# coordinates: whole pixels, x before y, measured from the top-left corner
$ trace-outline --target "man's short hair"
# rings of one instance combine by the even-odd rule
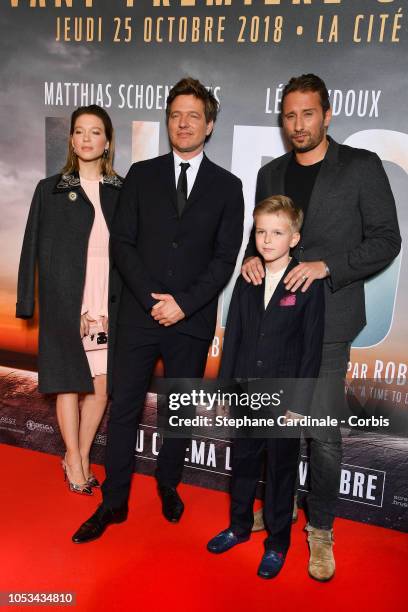
[[[205,86],[198,80],[191,77],[187,77],[182,79],[172,87],[166,101],[166,120],[168,123],[171,105],[175,98],[180,95],[193,95],[204,102],[205,114],[207,124],[211,121],[215,122],[216,120],[219,108],[219,104],[214,95],[211,89],[207,90]]]
[[[261,214],[276,214],[281,212],[287,215],[289,219],[291,227],[294,232],[299,232],[302,226],[304,215],[302,210],[295,206],[291,198],[283,195],[274,195],[265,199],[256,205],[253,212],[254,221],[256,221],[256,217]]]
[[[309,91],[318,93],[323,111],[324,115],[330,108],[330,104],[328,91],[323,79],[311,73],[309,74],[304,74],[300,76],[291,78],[285,86],[283,90],[281,104],[281,108],[283,113],[283,105],[285,97],[290,93],[297,91],[305,92]]]

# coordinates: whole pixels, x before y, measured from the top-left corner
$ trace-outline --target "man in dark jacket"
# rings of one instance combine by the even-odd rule
[[[159,356],[163,359],[166,378],[200,378],[204,372],[209,346],[215,330],[218,296],[232,275],[242,239],[244,207],[241,180],[208,160],[203,151],[205,141],[210,137],[217,114],[218,104],[212,93],[196,80],[187,77],[173,87],[167,100],[167,127],[172,150],[170,154],[132,165],[125,181],[111,237],[113,257],[125,283],[120,305],[113,385],[113,398],[108,428],[108,440],[105,465],[107,477],[103,485],[103,503],[96,512],[73,536],[73,542],[85,542],[99,537],[110,523],[125,521],[134,459],[137,430],[154,366]],[[183,513],[184,507],[176,489],[181,479],[188,438],[166,438],[159,453],[156,475],[165,518],[176,523]]]
[[[387,266],[399,253],[401,241],[394,200],[386,174],[378,156],[371,152],[338,144],[327,135],[331,114],[327,88],[319,77],[310,74],[291,79],[283,90],[281,115],[284,132],[294,150],[260,168],[257,181],[256,203],[273,194],[284,194],[290,196],[296,205],[302,208],[305,215],[302,237],[293,254],[300,263],[287,274],[284,280],[288,290],[305,292],[316,279],[325,279],[325,330],[320,377],[325,380],[325,388],[342,387],[336,383],[345,377],[351,342],[365,325],[364,280]],[[332,548],[332,529],[339,486],[342,447],[340,431],[334,428],[325,438],[312,435],[310,442],[311,489],[308,499],[308,537],[310,548],[309,574],[317,580],[328,580],[334,575],[335,565]],[[242,272],[248,282],[260,285],[264,273],[262,264],[256,253],[252,235],[246,251]],[[331,413],[336,397],[328,397],[321,404],[322,413]]]

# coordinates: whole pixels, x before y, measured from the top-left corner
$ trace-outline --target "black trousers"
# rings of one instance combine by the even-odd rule
[[[332,528],[336,512],[336,507],[340,482],[342,454],[342,443],[340,427],[327,430],[315,428],[303,431],[310,450],[310,491],[307,497],[307,511],[309,523],[316,528],[328,530]],[[313,405],[313,416],[322,417],[329,414],[335,417],[341,417],[345,409],[345,401],[344,384],[350,353],[350,343],[346,342],[324,343],[319,378]]]
[[[271,549],[285,553],[289,549],[293,507],[294,491],[298,467],[299,447],[300,443],[298,438],[278,438],[264,439],[238,438],[234,440],[232,464],[231,495],[231,518],[230,527],[237,535],[246,536],[250,534],[253,524],[253,505],[255,498],[257,484],[261,475],[265,449],[267,454],[266,465],[266,484],[264,504],[264,520],[268,535],[265,541],[265,549]]]
[[[127,503],[134,466],[134,459],[137,431],[142,414],[146,396],[156,361],[160,356],[163,360],[165,376],[169,378],[199,378],[203,376],[210,342],[178,333],[170,327],[166,328],[150,329],[118,325],[113,378],[113,389],[108,428],[105,460],[106,478],[102,486],[104,505],[113,508],[117,508]],[[181,479],[186,449],[189,443],[189,438],[165,438],[158,457],[156,474],[159,484],[176,487]]]

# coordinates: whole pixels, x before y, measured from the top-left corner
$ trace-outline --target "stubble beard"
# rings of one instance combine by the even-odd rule
[[[308,133],[308,140],[307,144],[299,145],[291,138],[292,145],[295,152],[301,153],[305,153],[313,150],[319,146],[326,137],[326,129],[323,124],[320,129],[319,134],[314,138]]]

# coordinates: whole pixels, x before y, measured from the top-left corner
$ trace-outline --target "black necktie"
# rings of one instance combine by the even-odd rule
[[[186,173],[188,168],[190,167],[190,163],[180,163],[181,171],[178,179],[177,186],[177,201],[178,213],[180,217],[187,202],[187,195],[188,191],[187,184],[187,177]]]

